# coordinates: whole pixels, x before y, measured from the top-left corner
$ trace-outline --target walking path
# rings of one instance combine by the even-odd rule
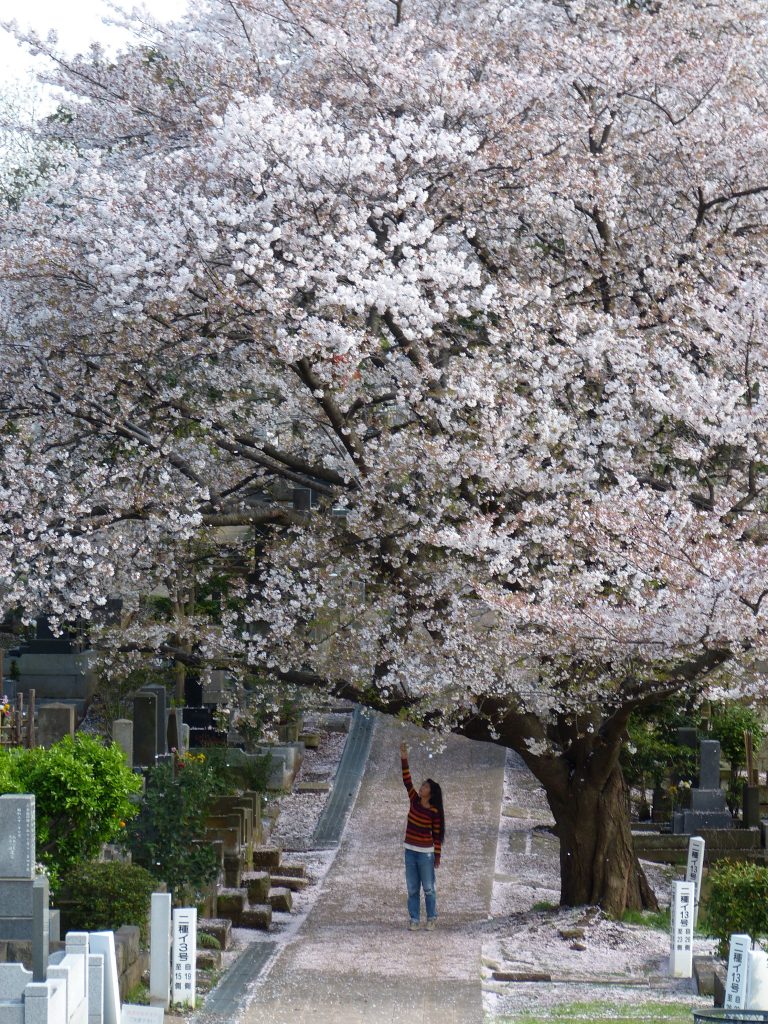
[[[297,937],[279,955],[267,977],[257,985],[242,1024],[434,1024],[481,1024],[483,1017],[480,972],[482,926],[489,915],[504,771],[504,749],[449,736],[445,752],[430,759],[419,743],[421,734],[377,715],[375,732],[360,792],[335,861],[314,906]],[[437,873],[439,929],[429,933],[407,931],[402,844],[407,805],[399,767],[399,745],[404,736],[411,746],[411,767],[416,783],[431,775],[441,784],[445,795],[447,835],[442,864]]]

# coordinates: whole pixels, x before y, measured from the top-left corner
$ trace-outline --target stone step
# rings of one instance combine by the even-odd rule
[[[320,735],[316,733],[301,733],[298,738],[301,743],[302,741],[307,749],[318,749],[320,741]]]
[[[273,907],[268,904],[251,904],[242,912],[239,922],[239,927],[263,930],[269,930],[271,924]]]
[[[228,918],[199,918],[197,923],[199,931],[205,932],[217,938],[221,945],[222,951],[228,949],[231,943],[231,935],[232,923]]]
[[[292,908],[292,894],[289,889],[280,887],[272,887],[268,895],[268,902],[273,911],[282,912],[290,912]]]
[[[233,922],[238,922],[248,903],[248,892],[240,887],[239,889],[226,889],[220,890],[217,896],[217,911],[219,916],[228,919]]]
[[[306,878],[306,866],[303,864],[293,864],[281,863],[279,866],[279,874],[282,876],[289,876],[295,878]]]
[[[249,902],[259,904],[265,903],[272,884],[270,874],[264,871],[243,873],[242,878],[242,885],[247,890]]]
[[[198,970],[220,970],[222,962],[222,950],[207,949],[198,949],[196,955],[196,965]]]
[[[279,888],[285,888],[295,892],[303,891],[309,884],[309,879],[286,875],[280,874],[272,874],[271,879],[272,886]]]
[[[331,788],[331,784],[327,782],[317,781],[299,782],[295,787],[295,791],[298,793],[309,793],[320,794],[330,792]]]
[[[253,849],[253,866],[254,870],[268,870],[277,869],[280,864],[282,854],[282,850],[278,847],[266,846],[258,846]]]

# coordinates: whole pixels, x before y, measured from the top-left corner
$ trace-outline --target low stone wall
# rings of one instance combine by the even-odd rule
[[[731,829],[704,829],[697,832],[706,842],[706,861],[710,864],[725,858],[736,860],[764,862],[766,851],[762,848],[760,830],[756,828],[752,829],[735,828]],[[635,850],[640,858],[654,862],[681,865],[686,865],[689,836],[639,831],[633,834]]]

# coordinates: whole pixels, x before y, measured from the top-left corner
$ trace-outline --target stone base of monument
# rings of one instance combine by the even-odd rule
[[[757,862],[763,863],[765,856],[765,850],[761,841],[761,830],[734,827],[727,829],[700,829],[695,834],[705,839],[707,864],[711,864],[723,859]],[[690,837],[685,834],[655,833],[643,831],[633,832],[634,850],[641,859],[662,863],[685,865],[687,861],[688,842]]]
[[[726,977],[725,965],[711,956],[693,956],[693,979],[697,994],[701,996],[714,996],[716,987],[718,973],[720,976],[720,982],[724,989]]]

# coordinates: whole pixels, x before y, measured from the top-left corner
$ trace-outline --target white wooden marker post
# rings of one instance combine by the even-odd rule
[[[172,996],[172,1003],[195,1007],[196,983],[197,912],[196,908],[181,908],[173,910]]]
[[[680,978],[692,978],[693,915],[695,896],[695,883],[684,881],[675,881],[673,885],[672,910],[671,921],[672,928],[670,962],[670,976]]]
[[[733,934],[730,939],[730,944],[724,1003],[725,1009],[742,1009],[746,1007],[747,994],[749,954],[752,944],[751,936],[744,934]]]
[[[151,899],[150,954],[150,1005],[168,1009],[170,1000],[171,920],[171,895],[167,893],[152,893]]]
[[[693,835],[689,841],[686,875],[686,881],[695,883],[695,897],[693,923],[694,927],[697,925],[704,860],[705,842],[703,838]]]

